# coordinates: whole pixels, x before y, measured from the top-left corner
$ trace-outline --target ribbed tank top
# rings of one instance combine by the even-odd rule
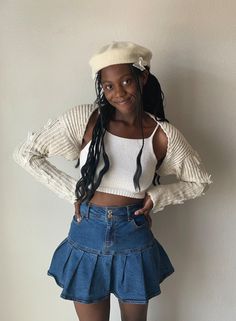
[[[153,147],[153,137],[159,125],[157,122],[157,125],[149,138],[144,138],[144,145],[140,161],[142,166],[142,173],[139,180],[140,190],[135,190],[133,179],[134,174],[136,170],[136,159],[142,145],[142,139],[125,138],[123,137],[117,136],[107,131],[104,136],[104,143],[106,152],[109,158],[110,165],[109,170],[105,173],[97,190],[98,191],[135,198],[143,198],[147,189],[151,185],[154,175],[157,162]],[[91,139],[80,152],[80,170],[86,162],[89,148],[91,141]],[[96,178],[104,165],[104,164],[101,156],[96,172]]]

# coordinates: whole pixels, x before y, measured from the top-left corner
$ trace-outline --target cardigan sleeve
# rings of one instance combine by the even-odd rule
[[[179,181],[176,183],[156,186],[152,184],[146,191],[153,201],[153,205],[152,212],[154,213],[163,210],[167,205],[182,204],[187,200],[195,198],[205,194],[209,186],[212,182],[211,177],[207,172],[197,151],[193,149],[179,130],[169,123],[165,122],[166,123],[161,125],[168,138],[168,144],[166,156],[157,172],[160,176],[175,175]]]
[[[65,199],[73,204],[75,201],[75,188],[77,181],[75,179],[59,169],[47,160],[52,156],[62,156],[68,160],[74,160],[79,157],[79,147],[73,140],[73,136],[68,134],[69,132],[65,125],[65,121],[62,119],[67,119],[66,115],[70,115],[72,113],[72,109],[53,120],[49,120],[44,126],[35,132],[32,133],[28,132],[28,137],[15,148],[12,156],[15,162],[17,163],[32,175],[32,176],[54,192],[61,198]]]

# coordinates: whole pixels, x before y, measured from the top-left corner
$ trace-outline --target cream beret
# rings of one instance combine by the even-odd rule
[[[92,74],[93,80],[96,76],[96,73],[103,68],[112,65],[116,64],[129,63],[133,63],[134,66],[144,71],[144,66],[150,66],[150,61],[152,57],[152,52],[148,49],[137,44],[130,42],[120,41],[118,42],[114,41],[107,45],[102,47],[97,53],[93,55],[89,61],[89,63],[92,69]]]

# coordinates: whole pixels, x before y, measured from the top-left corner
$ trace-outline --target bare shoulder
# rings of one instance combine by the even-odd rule
[[[168,143],[168,138],[166,134],[160,125],[159,126],[153,137],[153,146],[156,157],[158,161],[163,160],[166,155]]]
[[[88,122],[85,130],[83,139],[82,144],[82,148],[92,139],[92,135],[93,129],[96,123],[99,113],[97,108],[91,115]]]
[[[97,108],[96,110],[94,110],[89,119],[87,127],[94,127],[97,120],[99,113]]]

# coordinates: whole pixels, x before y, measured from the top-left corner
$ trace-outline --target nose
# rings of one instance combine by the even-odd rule
[[[115,97],[117,98],[125,96],[126,93],[123,87],[121,86],[117,86],[115,89]]]

